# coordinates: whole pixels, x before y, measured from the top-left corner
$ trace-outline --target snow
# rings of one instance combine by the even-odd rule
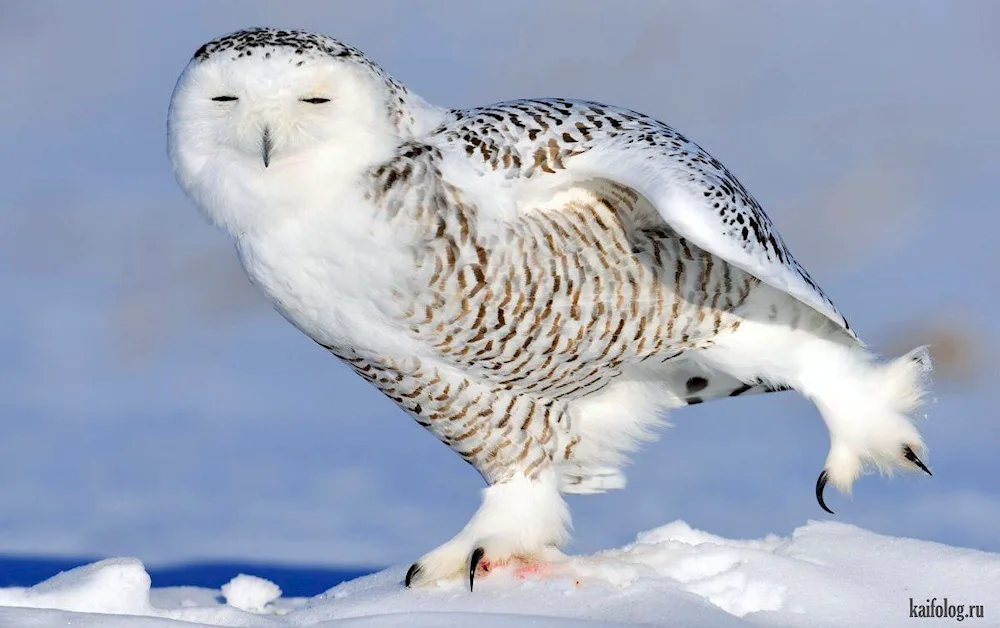
[[[409,591],[401,585],[406,566],[400,566],[342,584],[314,598],[281,598],[280,588],[265,579],[240,574],[218,591],[191,587],[152,589],[142,562],[128,558],[109,559],[62,573],[33,587],[0,589],[0,626],[48,626],[59,625],[146,628],[180,628],[196,626],[426,626],[474,624],[478,626],[609,626],[639,624],[698,627],[761,626],[794,627],[954,625],[960,611],[972,625],[997,626],[1000,609],[1000,555],[923,541],[881,535],[850,525],[826,521],[811,521],[787,537],[771,536],[756,540],[730,540],[691,528],[681,520],[639,535],[635,542],[622,548],[569,559],[531,571],[498,570],[478,581],[473,594],[461,580]],[[912,618],[927,605],[953,617]],[[970,605],[982,605],[982,619]]]
[[[267,605],[281,597],[282,591],[277,585],[265,579],[244,574],[240,574],[229,582],[221,587],[222,594],[227,604],[242,610],[259,613],[267,612]]]

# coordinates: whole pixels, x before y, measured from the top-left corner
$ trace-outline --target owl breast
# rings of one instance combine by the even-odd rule
[[[412,270],[412,256],[400,247],[390,229],[372,220],[342,220],[351,213],[345,210],[315,219],[290,221],[279,228],[239,239],[237,246],[240,261],[249,279],[284,317],[315,341],[330,348],[348,348],[375,355],[389,355],[416,350],[414,338],[399,326],[396,320],[398,285],[404,280],[408,268]],[[374,216],[371,208],[351,207],[355,215]]]

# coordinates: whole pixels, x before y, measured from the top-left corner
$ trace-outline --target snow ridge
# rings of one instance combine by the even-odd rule
[[[316,598],[281,598],[279,588],[267,580],[240,574],[219,591],[187,587],[153,589],[141,561],[127,558],[109,559],[63,573],[32,587],[0,589],[0,626],[36,626],[65,625],[119,628],[191,628],[195,626],[369,626],[373,627],[461,625],[492,626],[619,626],[639,623],[696,627],[763,626],[954,626],[956,617],[932,617],[913,624],[914,605],[947,602],[951,605],[983,605],[984,618],[968,617],[969,625],[1000,626],[1000,555],[922,541],[883,536],[847,524],[811,521],[787,537],[770,536],[757,540],[729,540],[696,530],[678,521],[639,535],[632,545],[551,565],[529,575],[498,571],[477,582],[477,591],[470,594],[459,580],[424,589],[403,589],[404,565],[339,585]]]

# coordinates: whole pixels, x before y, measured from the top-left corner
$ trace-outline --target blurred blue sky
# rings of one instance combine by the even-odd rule
[[[521,96],[585,97],[642,110],[677,127],[728,165],[767,209],[796,254],[870,344],[892,354],[932,341],[939,360],[939,384],[924,427],[935,477],[864,478],[851,498],[827,497],[840,520],[887,532],[1000,551],[1000,418],[996,409],[1000,217],[996,210],[1000,163],[999,4],[985,1],[775,2],[419,2],[4,1],[0,13],[0,296],[0,554],[133,555],[152,563],[224,558],[336,564],[406,563],[456,533],[476,508],[481,481],[472,469],[268,308],[243,279],[227,240],[204,222],[175,184],[165,152],[164,115],[174,82],[196,47],[217,35],[255,24],[323,30],[361,48],[429,101],[466,107]],[[821,513],[812,486],[827,454],[827,432],[812,405],[790,393],[708,403],[673,414],[674,427],[635,457],[626,491],[572,499],[578,552],[629,542],[636,532],[679,518],[716,534],[745,537],[786,532]]]

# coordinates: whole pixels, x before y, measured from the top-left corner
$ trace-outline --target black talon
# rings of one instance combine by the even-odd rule
[[[405,582],[405,587],[409,588],[411,584],[412,579],[421,571],[421,567],[417,562],[411,565],[406,574],[404,584]]]
[[[477,547],[472,553],[470,559],[469,579],[470,587],[470,591],[474,591],[474,581],[476,570],[480,561],[485,554],[485,550],[481,547]]]
[[[816,487],[816,497],[822,509],[831,514],[835,514],[832,510],[828,508],[824,501],[823,494],[824,489],[829,479],[827,471],[824,469],[820,474],[817,480]]]
[[[931,472],[919,458],[915,454],[910,446],[904,444],[903,449],[903,456],[909,461],[914,464],[928,475],[933,476]]]

